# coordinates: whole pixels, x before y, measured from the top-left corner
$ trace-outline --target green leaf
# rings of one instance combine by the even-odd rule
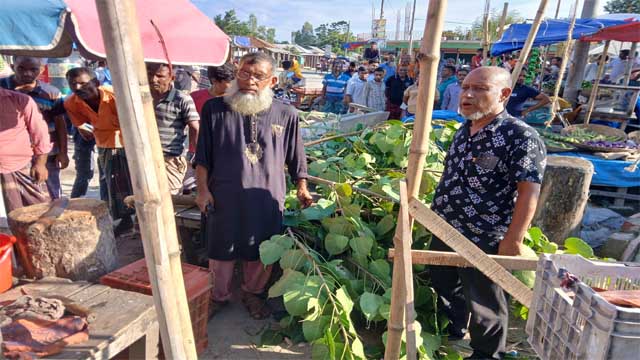
[[[390,279],[390,273],[391,269],[389,264],[386,260],[378,259],[379,260],[372,261],[369,266],[369,271],[380,279],[388,282]]]
[[[390,317],[390,304],[383,303],[379,308],[379,315],[384,319],[388,321]]]
[[[587,243],[580,239],[576,237],[571,237],[566,239],[564,245],[566,254],[577,254],[582,256],[585,258],[593,258],[594,254],[593,250]]]
[[[304,253],[299,249],[290,249],[285,252],[280,259],[280,267],[283,269],[288,269],[299,270],[303,268],[307,262]]]
[[[275,235],[270,238],[270,241],[274,241],[286,250],[292,248],[294,244],[294,240],[290,237],[287,235]]]
[[[278,261],[282,255],[288,248],[283,247],[280,243],[274,240],[268,240],[261,243],[259,247],[260,258],[263,264],[268,265],[272,264]]]
[[[324,199],[320,199],[314,204],[308,208],[302,210],[301,212],[305,220],[311,221],[314,220],[321,220],[330,216],[335,212],[336,207],[335,202]]]
[[[279,280],[274,283],[271,287],[268,292],[268,296],[271,298],[281,296],[295,285],[301,285],[305,283],[306,277],[305,275],[297,271],[290,269],[284,269],[283,274]]]
[[[540,250],[544,253],[551,254],[555,254],[558,250],[558,244],[557,244],[553,242],[545,242]]]
[[[535,282],[536,274],[535,276],[535,271],[515,270],[517,271],[512,271],[514,276],[528,287],[532,289],[533,289]]]
[[[316,284],[311,284],[308,282],[302,285],[295,285],[289,290],[284,293],[283,298],[285,308],[290,315],[299,316],[305,315],[308,311],[308,305],[309,299],[316,297],[318,294],[319,286]]]
[[[351,197],[353,191],[352,187],[348,184],[347,183],[344,183],[336,185],[335,189],[339,196],[346,197]]]
[[[426,351],[429,358],[433,358],[435,351],[439,349],[442,344],[442,339],[440,336],[428,333],[422,333],[422,343]]]
[[[349,238],[343,235],[335,234],[330,232],[325,238],[325,247],[327,251],[330,255],[336,255],[341,253],[345,251],[347,247],[349,242]]]
[[[312,346],[312,355],[311,353],[312,360],[333,360],[330,355],[330,352],[328,346],[324,343],[319,342],[315,342]]]
[[[316,176],[321,175],[330,165],[330,163],[329,163],[324,160],[318,160],[309,164],[308,169],[309,170],[309,174]]]
[[[373,245],[374,240],[369,237],[354,237],[349,241],[349,245],[354,252],[358,254],[365,255],[369,254]]]
[[[325,330],[331,321],[331,316],[326,315],[322,315],[312,320],[306,320],[302,322],[302,326],[303,332],[305,339],[309,342],[322,338],[324,335]]]
[[[361,206],[357,204],[350,204],[348,205],[344,205],[342,209],[343,209],[343,214],[348,217],[352,217],[356,218],[360,216]]]
[[[531,239],[535,245],[540,245],[540,244],[544,237],[542,230],[538,227],[531,227],[528,231],[528,233],[531,238]]]
[[[351,346],[351,351],[356,358],[359,359],[366,359],[365,353],[364,351],[364,347],[360,339],[356,338],[352,341]]]
[[[359,305],[366,319],[370,321],[374,320],[379,314],[379,310],[380,306],[384,304],[385,300],[381,296],[368,292],[364,292],[360,297]]]
[[[339,217],[321,219],[321,223],[327,232],[347,236],[352,236],[354,230],[354,226],[349,220],[349,219],[343,216],[337,216]]]
[[[378,236],[382,236],[386,234],[392,230],[395,226],[395,219],[393,215],[389,214],[390,215],[387,215],[378,222],[376,226],[376,233]]]
[[[346,287],[342,287],[337,290],[335,294],[336,298],[342,307],[344,311],[348,314],[350,314],[353,308],[353,302],[349,296]]]

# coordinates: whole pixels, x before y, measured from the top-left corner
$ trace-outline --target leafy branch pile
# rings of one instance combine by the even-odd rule
[[[363,347],[361,337],[370,333],[384,341],[391,300],[391,264],[387,259],[387,251],[392,245],[397,216],[399,195],[399,181],[405,177],[412,130],[400,122],[390,120],[385,127],[365,131],[356,136],[331,140],[307,149],[310,175],[336,182],[336,186],[319,185],[315,189],[320,197],[311,208],[300,210],[293,190],[286,199],[285,224],[294,230],[285,235],[275,236],[260,245],[261,261],[266,264],[278,263],[283,270],[283,275],[269,290],[269,297],[282,297],[288,315],[280,321],[281,333],[295,341],[311,342],[313,359],[361,359],[369,357],[382,357],[383,347]],[[460,358],[457,354],[441,344],[448,320],[437,311],[436,295],[425,279],[418,274],[415,278],[415,305],[418,316],[415,326],[418,337],[417,342],[421,358],[433,358],[450,353],[449,359]],[[445,152],[457,127],[455,121],[433,131],[420,196],[423,201],[429,202],[442,171]],[[414,248],[424,249],[431,237],[424,228],[416,226]],[[360,193],[357,189],[365,189],[381,195],[380,197]],[[417,274],[425,268],[416,266]]]

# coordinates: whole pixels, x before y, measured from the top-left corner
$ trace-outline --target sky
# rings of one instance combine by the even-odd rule
[[[309,21],[314,27],[324,23],[329,23],[342,20],[350,21],[352,32],[356,34],[370,32],[372,15],[372,4],[375,4],[376,16],[380,14],[380,0],[373,2],[369,0],[244,0],[191,0],[199,9],[212,18],[218,14],[223,14],[228,10],[234,9],[241,20],[246,20],[251,13],[256,15],[259,24],[276,28],[276,39],[280,41],[286,40],[290,41],[292,31],[300,30],[305,21]],[[479,0],[449,0],[445,20],[445,29],[454,29],[459,26],[469,27],[475,19],[482,16],[485,1]],[[387,32],[395,32],[397,15],[397,10],[402,10],[401,21],[401,32],[404,25],[404,10],[409,0],[385,0],[384,11],[384,16],[387,20]],[[535,17],[539,3],[534,0],[510,0],[509,5],[509,10],[517,10],[521,16],[530,19]],[[559,17],[568,17],[573,1],[567,0],[549,0],[545,16],[552,18],[555,13],[557,1],[561,1]],[[424,29],[428,0],[417,0],[414,31],[421,31]],[[505,0],[493,0],[490,7],[501,13]],[[599,14],[604,13],[604,5],[607,0],[600,0]],[[578,14],[580,14],[583,1],[579,2]]]

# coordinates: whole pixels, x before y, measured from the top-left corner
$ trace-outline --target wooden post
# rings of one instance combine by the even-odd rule
[[[598,67],[596,78],[590,94],[587,110],[584,120],[585,125],[589,123],[594,108],[600,81],[603,76],[605,67],[606,59],[608,55],[608,51],[610,44],[610,40],[606,40],[605,43],[602,55],[600,57],[600,61]]]
[[[635,55],[637,48],[637,42],[633,42],[630,49],[630,55],[628,59],[627,63],[625,67],[625,74],[624,78],[623,83],[624,86],[628,86],[630,81],[631,71],[633,67],[635,59]]]
[[[411,263],[416,264],[438,266],[469,267],[475,266],[459,254],[455,252],[424,250],[411,250]],[[509,270],[536,270],[538,260],[535,258],[528,258],[517,256],[487,255],[492,259],[496,261],[499,265]],[[388,257],[395,260],[396,256],[400,251],[393,248],[388,251]]]
[[[565,240],[570,236],[574,236],[580,228],[582,219],[589,197],[589,190],[594,170],[593,164],[588,160],[580,158],[560,156],[549,156],[547,159],[548,163],[546,168],[536,211],[531,224],[541,228],[551,241],[563,245]]]
[[[483,53],[483,65],[488,64],[489,59],[488,55],[489,51],[489,44],[490,40],[489,31],[489,18],[490,4],[490,0],[485,0],[485,3],[483,19],[483,39],[482,43]]]
[[[504,32],[505,22],[506,24],[506,18],[508,15],[508,9],[509,3],[505,1],[503,8],[503,10],[499,24],[498,32],[497,37],[498,41],[502,36]]]
[[[447,5],[447,0],[429,0],[427,19],[420,50],[420,83],[417,108],[414,124],[414,131],[409,153],[407,173],[407,188],[408,198],[418,196],[428,145],[432,114],[436,88],[437,74],[440,56],[440,46],[444,21],[444,16]],[[393,273],[391,317],[392,315],[396,324],[398,318],[402,319],[402,313],[398,311],[397,303],[405,304],[408,298],[406,284],[413,281],[411,273],[405,273],[403,263],[394,262]],[[397,331],[392,331],[390,326],[388,335],[384,358],[388,360],[394,360],[399,358],[401,339],[401,331],[399,337]],[[401,221],[396,227],[394,238],[402,239],[404,228]],[[403,259],[410,258],[410,254],[403,254]],[[406,246],[405,252],[410,252],[410,246]],[[393,324],[390,319],[389,324]],[[407,357],[408,360],[414,359]]]
[[[409,44],[408,42],[409,50],[409,54],[412,59],[413,57],[413,32],[414,26],[415,14],[416,4],[417,0],[413,0],[413,6],[411,16],[409,39]]]
[[[570,14],[571,14],[571,20],[568,31],[568,39],[563,53],[562,62],[558,75],[558,79],[555,86],[554,93],[554,97],[552,101],[551,110],[551,115],[549,121],[547,122],[547,126],[550,126],[554,119],[556,115],[556,110],[558,105],[558,101],[559,93],[562,83],[563,78],[569,61],[568,57],[571,52],[573,45],[575,41],[572,39],[572,35],[576,20],[577,12],[577,5],[579,1],[575,0],[572,7]],[[559,0],[558,5],[561,1]]]
[[[156,309],[160,325],[165,357],[169,359],[197,359],[181,265],[176,228],[157,125],[143,58],[141,41],[134,2],[125,0],[96,0],[97,8],[108,61],[111,68],[118,112],[136,201],[136,210]]]
[[[516,84],[519,76],[525,62],[526,61],[538,32],[538,30],[548,3],[548,0],[541,0],[537,13],[523,48],[520,53],[520,57],[512,73],[512,89]]]

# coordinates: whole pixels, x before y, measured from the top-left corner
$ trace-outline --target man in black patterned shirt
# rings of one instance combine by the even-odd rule
[[[436,191],[432,207],[434,211],[488,254],[511,255],[521,255],[524,236],[535,212],[546,161],[546,150],[536,131],[521,121],[508,114],[504,109],[511,93],[510,75],[506,70],[496,67],[481,67],[471,72],[463,82],[460,98],[460,112],[468,120],[456,133],[445,160],[445,170]],[[505,352],[508,312],[508,302],[504,291],[475,268],[462,269],[433,267],[431,271],[432,281],[451,320],[450,333],[453,337],[465,335],[467,324],[471,337],[471,346],[474,352],[470,359],[501,359]],[[434,238],[431,245],[432,250],[452,251],[438,239]]]

